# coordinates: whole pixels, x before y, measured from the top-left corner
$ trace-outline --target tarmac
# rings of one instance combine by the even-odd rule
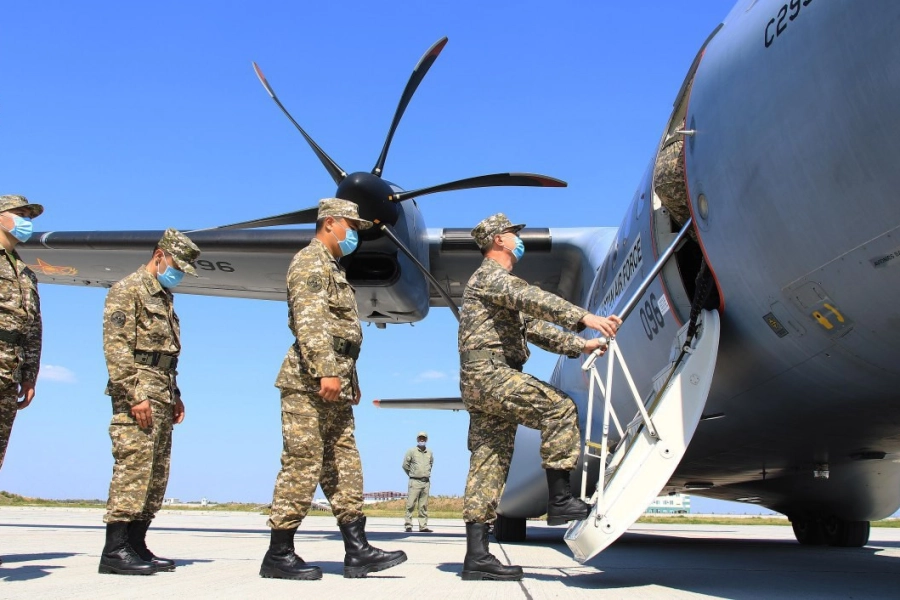
[[[2,507],[0,513],[0,598],[264,598],[270,600],[308,595],[336,598],[396,599],[467,598],[489,599],[601,598],[900,598],[900,529],[872,528],[869,545],[859,549],[799,546],[789,526],[636,525],[617,542],[584,566],[575,562],[561,537],[566,529],[529,521],[527,543],[491,543],[491,550],[502,562],[522,565],[526,576],[521,582],[463,581],[458,577],[465,550],[465,531],[461,520],[430,520],[433,533],[403,533],[402,519],[369,518],[367,530],[370,543],[388,550],[403,549],[410,558],[406,563],[363,579],[343,579],[343,545],[333,517],[307,517],[294,539],[300,556],[324,570],[322,581],[290,581],[259,578],[258,569],[269,539],[263,514],[163,510],[148,534],[148,545],[156,554],[177,560],[177,571],[141,577],[97,574],[97,567],[105,536],[101,509]]]

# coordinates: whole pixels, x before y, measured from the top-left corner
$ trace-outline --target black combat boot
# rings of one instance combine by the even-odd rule
[[[370,545],[367,540],[365,532],[366,517],[362,516],[352,522],[339,526],[345,545],[344,578],[365,578],[369,572],[382,571],[402,563],[408,559],[404,551],[384,551]]]
[[[547,517],[547,525],[561,525],[573,520],[583,520],[587,518],[592,507],[583,501],[572,496],[570,489],[570,472],[556,469],[546,469],[546,475],[549,491],[549,499]]]
[[[155,573],[156,569],[153,564],[142,559],[128,543],[128,522],[107,523],[106,532],[106,543],[102,553],[98,572],[104,574],[143,575],[150,575]]]
[[[141,520],[130,522],[127,529],[129,544],[142,560],[149,562],[156,567],[157,572],[164,571],[175,571],[175,563],[173,560],[159,557],[153,554],[148,548],[145,540],[146,534],[151,522],[148,520]]]
[[[489,579],[507,581],[520,581],[523,576],[522,567],[514,565],[504,565],[493,555],[489,553],[488,528],[488,523],[472,523],[466,522],[466,528],[467,548],[461,578],[468,581]]]
[[[322,578],[322,572],[319,567],[307,564],[302,558],[295,554],[294,539],[296,528],[285,530],[271,529],[270,536],[270,546],[264,557],[260,570],[260,576],[264,578],[275,578],[301,580],[317,580]]]

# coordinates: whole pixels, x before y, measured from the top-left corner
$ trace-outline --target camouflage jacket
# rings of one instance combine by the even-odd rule
[[[0,340],[0,385],[5,386],[15,382],[36,382],[38,375],[42,345],[42,322],[36,276],[25,264],[15,250],[8,252],[0,247],[0,327],[3,331],[24,336],[20,345]]]
[[[162,287],[154,276],[142,267],[134,273],[119,281],[110,288],[105,302],[103,326],[103,344],[109,375],[107,394],[113,397],[115,410],[122,410],[124,405],[133,406],[148,399],[170,404],[180,393],[177,388],[175,371],[136,363],[134,355],[136,351],[162,353],[177,356],[180,352],[180,327],[178,318],[174,311],[172,293]]]
[[[297,253],[290,264],[287,276],[288,324],[297,341],[288,351],[274,385],[280,388],[318,393],[320,386],[319,379],[323,377],[341,377],[341,399],[353,402],[358,388],[355,360],[334,351],[332,338],[339,337],[358,345],[362,344],[362,331],[359,319],[354,290],[347,280],[344,270],[320,240],[314,238],[308,246]]]
[[[536,287],[513,275],[497,262],[486,257],[468,282],[463,294],[458,337],[459,353],[475,350],[494,350],[503,354],[509,364],[524,364],[529,356],[527,341],[554,353],[576,357],[582,352],[585,342],[582,338],[553,326],[560,325],[571,330],[580,331],[585,327],[579,322],[588,312],[553,294]]]

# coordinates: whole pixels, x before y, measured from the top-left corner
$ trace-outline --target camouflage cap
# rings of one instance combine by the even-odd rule
[[[188,274],[197,276],[195,269],[192,263],[197,259],[200,254],[199,248],[184,234],[172,228],[168,228],[164,233],[157,245],[160,249],[171,255],[178,269]]]
[[[471,234],[479,248],[483,250],[490,246],[494,236],[508,230],[516,233],[526,226],[523,224],[513,224],[504,213],[497,213],[481,221],[471,232]]]
[[[343,218],[356,222],[358,229],[362,230],[367,229],[373,226],[372,222],[360,218],[357,205],[353,202],[337,198],[326,198],[319,201],[318,215],[317,219],[322,219],[326,217]]]
[[[0,213],[18,208],[24,208],[30,212],[30,218],[34,218],[40,215],[44,210],[43,206],[39,204],[29,203],[26,197],[19,195],[2,195],[0,198]]]
[[[423,438],[428,439],[428,436],[426,432],[422,431],[420,431],[417,436],[417,440],[419,438]]]

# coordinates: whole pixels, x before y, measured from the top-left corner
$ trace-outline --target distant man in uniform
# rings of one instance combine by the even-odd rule
[[[498,213],[481,221],[471,232],[485,259],[469,280],[463,295],[458,340],[461,361],[460,384],[463,401],[470,415],[468,442],[471,458],[464,500],[463,516],[466,524],[467,548],[462,574],[464,580],[519,580],[522,576],[522,567],[502,565],[488,550],[488,526],[496,517],[496,508],[508,474],[517,426],[521,424],[540,431],[542,465],[546,472],[549,491],[548,524],[556,524],[587,518],[590,506],[571,495],[569,480],[579,455],[580,437],[575,403],[561,391],[521,371],[529,355],[527,341],[549,351],[573,357],[602,348],[600,339],[586,340],[572,333],[562,331],[553,325],[576,331],[589,327],[609,336],[614,335],[621,320],[613,314],[607,318],[594,315],[511,274],[513,267],[524,255],[524,244],[517,234],[525,225],[513,225],[504,214]]]
[[[309,580],[322,578],[321,568],[305,563],[294,551],[294,535],[309,509],[317,485],[321,485],[338,523],[345,544],[344,577],[356,578],[395,566],[407,560],[404,551],[386,552],[371,546],[366,539],[361,462],[355,441],[353,408],[361,399],[356,367],[362,340],[362,332],[354,292],[338,259],[353,252],[358,244],[357,230],[370,228],[373,223],[360,219],[355,203],[335,198],[320,200],[315,238],[292,259],[287,276],[288,324],[296,339],[285,358],[275,384],[281,391],[283,440],[282,467],[277,477],[268,525],[271,529],[270,546],[259,569],[261,577]]]
[[[168,481],[173,425],[183,422],[185,410],[176,380],[176,365],[181,348],[179,320],[174,310],[172,288],[178,284],[186,273],[196,276],[193,264],[201,252],[186,235],[168,228],[158,243],[149,262],[111,287],[106,298],[103,326],[103,342],[109,377],[106,393],[111,397],[113,412],[110,428],[114,464],[106,515],[106,543],[101,557],[99,573],[148,575],[160,571],[174,571],[174,561],[156,556],[146,547],[145,537],[150,523],[161,507]]]
[[[403,462],[402,467],[409,479],[405,518],[405,532],[412,532],[412,517],[413,511],[418,504],[418,523],[420,532],[428,533],[433,532],[427,526],[428,515],[427,506],[430,489],[430,478],[433,465],[433,452],[427,448],[427,433],[423,431],[417,435],[417,446],[409,449],[406,453]]]
[[[42,323],[36,277],[15,250],[17,243],[28,241],[32,231],[31,220],[43,212],[42,205],[30,203],[23,195],[2,195],[0,199],[0,252],[4,256],[0,263],[0,468],[3,463],[13,424],[18,411],[27,407],[34,398],[42,346]]]

